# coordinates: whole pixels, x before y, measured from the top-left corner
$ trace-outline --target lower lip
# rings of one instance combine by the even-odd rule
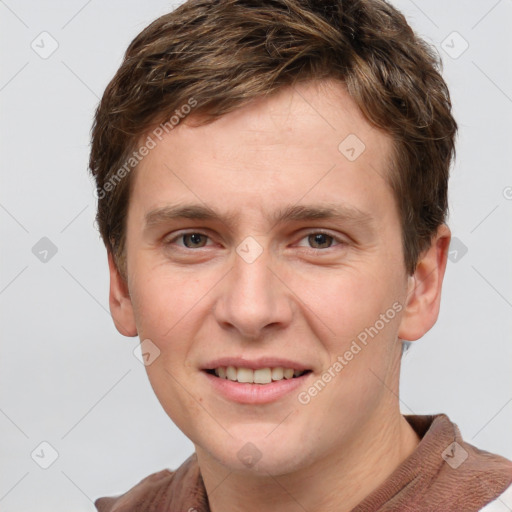
[[[291,393],[304,384],[305,380],[312,374],[312,371],[301,376],[290,379],[284,379],[266,384],[241,383],[221,378],[203,371],[202,373],[206,376],[215,390],[228,399],[237,403],[252,404],[263,404],[273,402]]]

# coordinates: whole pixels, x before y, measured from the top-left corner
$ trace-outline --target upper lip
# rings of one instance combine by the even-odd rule
[[[210,370],[218,368],[231,366],[239,368],[246,368],[255,370],[265,368],[274,368],[276,367],[291,368],[295,370],[303,371],[311,369],[311,368],[296,361],[280,358],[267,356],[254,359],[246,359],[239,357],[223,357],[208,362],[203,366],[202,370]]]

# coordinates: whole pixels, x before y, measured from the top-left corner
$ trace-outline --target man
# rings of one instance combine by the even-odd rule
[[[432,50],[412,32],[402,15],[383,0],[322,1],[292,0],[191,0],[151,24],[130,44],[122,65],[104,93],[95,118],[90,165],[97,184],[99,227],[107,248],[110,273],[110,307],[116,327],[125,336],[139,336],[151,384],[166,413],[195,445],[195,453],[175,471],[164,470],[149,476],[119,498],[98,498],[96,506],[99,511],[357,511],[486,511],[503,499],[512,481],[512,462],[467,444],[447,415],[404,416],[399,411],[398,386],[403,343],[420,339],[437,321],[450,236],[446,223],[448,178],[456,130],[449,95]]]

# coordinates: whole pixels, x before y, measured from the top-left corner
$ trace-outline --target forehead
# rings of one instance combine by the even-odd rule
[[[193,113],[170,132],[155,140],[155,147],[139,164],[134,176],[132,200],[138,202],[144,217],[154,208],[166,206],[169,201],[191,199],[212,209],[249,210],[258,206],[267,219],[274,218],[269,209],[282,210],[292,203],[298,204],[303,198],[309,202],[346,203],[347,208],[363,210],[370,206],[377,206],[391,194],[387,178],[391,160],[392,142],[389,136],[368,123],[341,83],[332,81],[316,81],[283,88],[271,96],[254,100],[249,104],[225,115],[211,123],[197,126]]]

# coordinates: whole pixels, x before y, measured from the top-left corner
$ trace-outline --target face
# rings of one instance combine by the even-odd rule
[[[272,97],[256,101],[203,127],[193,126],[191,116],[162,139],[141,162],[133,176],[126,235],[127,289],[123,299],[118,275],[113,270],[111,306],[119,331],[148,340],[154,360],[146,367],[151,385],[167,414],[204,455],[228,467],[245,472],[263,468],[275,475],[293,471],[346,447],[363,432],[379,429],[395,398],[389,387],[396,387],[401,334],[411,283],[403,262],[400,222],[393,194],[387,182],[391,159],[391,138],[368,124],[340,84],[325,82],[284,89]]]

